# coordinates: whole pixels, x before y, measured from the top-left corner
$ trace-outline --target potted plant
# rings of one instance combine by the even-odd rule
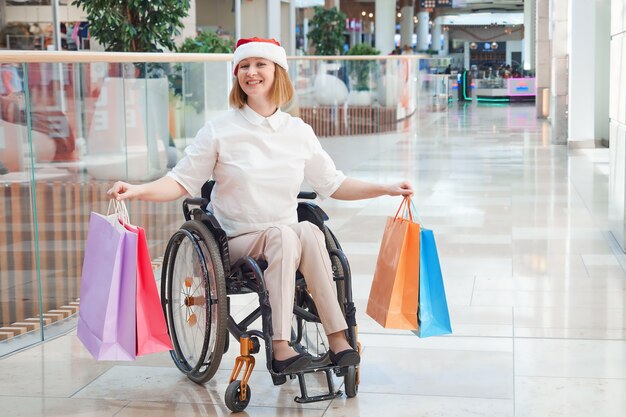
[[[369,60],[351,60],[346,62],[349,67],[350,85],[351,87],[347,102],[351,105],[371,105],[372,101],[371,88],[371,74],[376,68],[376,62]],[[379,55],[380,51],[368,44],[362,43],[352,46],[346,55],[355,56]]]
[[[125,52],[162,52],[162,48],[175,50],[174,38],[183,26],[182,19],[187,16],[190,5],[190,0],[117,1],[105,0],[73,0],[72,5],[82,8],[88,15],[90,35],[103,45],[106,51]]]
[[[134,74],[124,77],[105,77],[96,100],[93,119],[88,129],[85,154],[86,170],[94,177],[100,179],[115,179],[126,173],[126,178],[132,181],[151,180],[164,174],[167,169],[167,151],[169,144],[169,121],[167,116],[169,105],[168,81],[165,77],[168,65],[152,64],[138,64],[130,67]],[[104,46],[106,51],[125,52],[161,52],[165,49],[175,50],[174,38],[183,26],[182,19],[187,15],[190,4],[189,0],[115,1],[106,0],[74,0],[72,4],[86,11],[91,36]]]
[[[327,9],[317,5],[314,9],[314,15],[309,24],[309,30],[308,37],[314,46],[316,54],[326,56],[338,55],[341,53],[344,41],[343,33],[345,28],[346,15],[335,7]]]

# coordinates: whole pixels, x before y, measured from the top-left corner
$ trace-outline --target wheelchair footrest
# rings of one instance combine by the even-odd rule
[[[301,396],[294,398],[295,402],[300,403],[307,403],[327,400],[331,400],[338,397],[342,395],[342,390],[335,391],[334,385],[332,377],[332,369],[326,369],[322,371],[326,374],[326,376],[328,387],[328,393],[320,395],[313,396],[309,396],[307,390],[305,378],[305,372],[297,373],[296,375],[298,378]]]

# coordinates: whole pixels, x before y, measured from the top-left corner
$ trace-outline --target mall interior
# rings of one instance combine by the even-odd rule
[[[172,348],[121,360],[97,359],[79,338],[77,324],[85,307],[80,285],[92,275],[83,262],[92,213],[111,214],[107,191],[117,179],[139,184],[159,178],[174,167],[205,122],[229,110],[228,95],[234,81],[231,53],[109,52],[90,31],[89,14],[65,0],[0,0],[0,414],[7,416],[222,416],[241,409],[238,415],[320,417],[361,416],[617,417],[626,415],[626,4],[623,0],[325,0],[191,0],[174,44],[207,30],[227,42],[253,36],[278,39],[286,50],[295,96],[282,110],[307,122],[339,169],[352,178],[381,183],[412,182],[417,221],[434,233],[453,333],[422,338],[417,331],[385,328],[366,313],[387,221],[403,199],[389,196],[351,201],[317,198],[312,202],[328,214],[324,224],[342,307],[356,318],[347,335],[362,355],[359,366],[328,371],[326,335],[315,319],[314,303],[294,311],[293,344],[320,358],[320,367],[282,382],[268,370],[259,289],[236,294],[240,278],[226,274],[230,265],[216,267],[224,247],[213,250],[184,229],[183,199],[166,203],[129,201],[129,222],[145,229],[150,265],[160,296],[158,312],[173,343]],[[342,42],[336,55],[317,56],[314,38],[316,7],[343,12]],[[107,315],[107,327],[130,326],[137,341],[134,299],[131,315]],[[235,376],[241,357],[258,350],[254,372]],[[345,55],[361,42],[379,50],[379,55]],[[242,342],[232,335],[242,324],[259,342]],[[109,287],[108,312],[122,294]]]

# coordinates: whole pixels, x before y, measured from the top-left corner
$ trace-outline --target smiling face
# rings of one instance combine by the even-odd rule
[[[248,58],[239,62],[237,76],[238,81],[241,88],[248,97],[248,99],[259,100],[265,100],[269,99],[275,76],[275,65],[272,61],[262,58]]]

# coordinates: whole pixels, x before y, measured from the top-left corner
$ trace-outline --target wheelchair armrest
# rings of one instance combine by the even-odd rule
[[[298,195],[297,196],[298,199],[307,199],[312,200],[316,198],[317,198],[317,193],[315,192],[300,191]]]
[[[324,221],[329,219],[328,215],[322,210],[319,206],[312,202],[299,202],[297,207],[298,221],[300,222],[304,221],[308,221],[314,224],[323,231],[324,229]]]
[[[206,210],[205,209],[208,204],[208,200],[205,198],[187,198],[182,202],[183,208],[183,213],[186,220],[189,221],[191,218],[191,212],[189,209],[189,205],[195,206],[199,206],[202,210]]]

